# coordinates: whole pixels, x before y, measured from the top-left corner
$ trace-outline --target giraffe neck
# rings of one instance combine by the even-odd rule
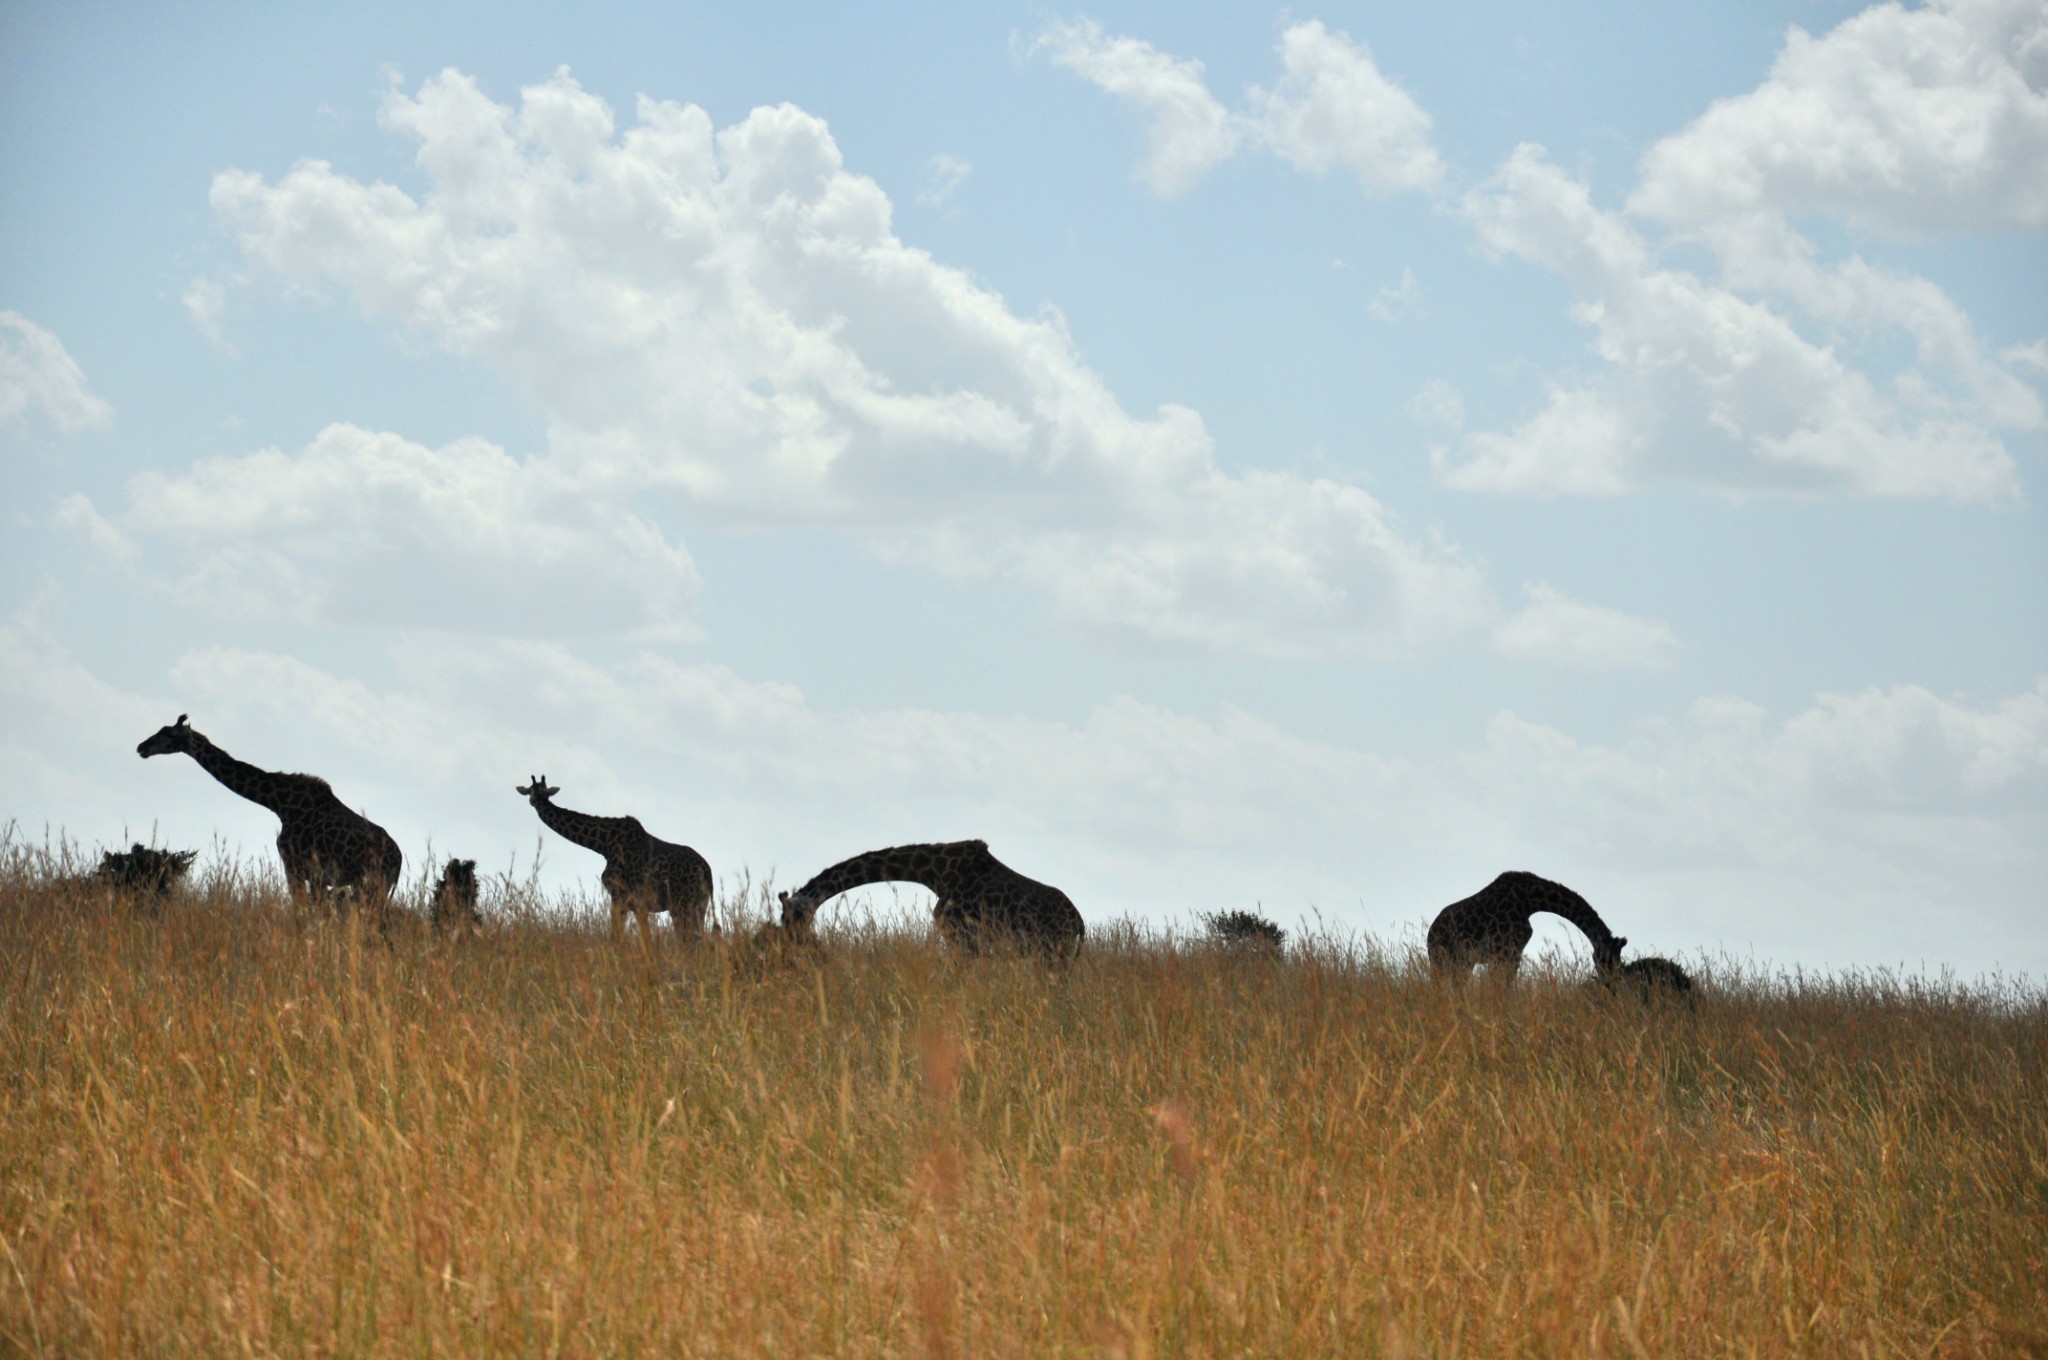
[[[893,847],[861,854],[824,870],[790,896],[812,908],[832,897],[856,887],[882,882],[912,882],[943,894],[954,876],[944,853],[956,847],[935,844]]]
[[[264,770],[230,756],[206,738],[195,733],[193,741],[187,752],[200,766],[225,787],[242,797],[283,815],[290,788],[290,776]]]
[[[1613,933],[1591,905],[1581,896],[1567,887],[1532,875],[1531,911],[1546,911],[1560,916],[1579,928],[1598,949],[1612,944],[1615,940]]]
[[[533,804],[543,823],[566,840],[610,858],[619,851],[626,818],[604,818],[559,807],[549,801],[541,800]]]

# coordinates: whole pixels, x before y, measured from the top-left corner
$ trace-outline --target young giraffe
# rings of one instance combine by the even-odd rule
[[[515,790],[527,797],[545,825],[569,841],[604,856],[605,866],[600,878],[612,903],[613,936],[620,934],[627,912],[632,911],[644,938],[649,938],[648,914],[669,913],[679,938],[692,941],[702,933],[714,890],[710,865],[695,849],[652,837],[635,817],[599,817],[559,808],[550,800],[560,789],[547,785],[544,774]]]
[[[483,920],[477,907],[478,886],[475,874],[476,860],[450,858],[431,900],[430,921],[436,930],[473,930],[482,928]]]
[[[826,869],[792,893],[781,893],[783,930],[792,934],[809,934],[817,908],[828,899],[851,888],[879,882],[902,881],[918,883],[938,894],[933,919],[950,943],[968,953],[976,953],[989,936],[1000,933],[1058,956],[1072,955],[1086,932],[1081,916],[1064,892],[1019,874],[994,858],[984,840],[958,842],[904,845],[858,855]]]
[[[1592,943],[1596,971],[1604,975],[1617,968],[1625,938],[1615,936],[1585,899],[1567,887],[1524,871],[1505,871],[1480,892],[1444,908],[1433,921],[1426,939],[1433,973],[1462,980],[1481,962],[1510,982],[1518,971],[1524,949],[1534,934],[1529,917],[1540,910],[1557,914],[1580,928]]]
[[[232,757],[190,727],[186,714],[137,745],[142,758],[185,753],[231,792],[271,810],[282,823],[276,842],[290,890],[299,898],[348,890],[375,909],[381,924],[402,870],[402,854],[396,842],[384,829],[342,804],[325,780],[308,774],[266,771]]]

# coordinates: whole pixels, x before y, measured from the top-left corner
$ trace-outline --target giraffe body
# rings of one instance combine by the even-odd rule
[[[619,933],[630,911],[646,934],[648,914],[668,913],[680,938],[690,939],[703,933],[713,893],[713,876],[707,861],[695,849],[653,837],[635,817],[598,817],[558,807],[551,800],[560,789],[547,785],[544,775],[515,790],[527,796],[543,823],[567,840],[600,854],[606,863],[600,878],[611,901],[613,934]]]
[[[383,912],[402,872],[402,854],[395,840],[382,828],[343,804],[324,779],[307,774],[266,771],[232,757],[190,727],[185,714],[175,724],[164,727],[137,746],[143,759],[166,754],[186,754],[232,792],[271,810],[282,824],[276,842],[290,890],[299,897],[347,892]]]
[[[1641,995],[1646,1001],[1660,995],[1682,998],[1689,1004],[1692,1000],[1693,982],[1686,970],[1673,960],[1659,956],[1649,956],[1629,961],[1610,973],[1603,975],[1600,981],[1612,987],[1631,990]]]
[[[915,882],[938,894],[933,919],[948,941],[968,953],[976,952],[992,937],[1004,937],[1059,955],[1071,955],[1086,933],[1083,920],[1066,893],[1027,877],[996,860],[983,840],[896,846],[859,855],[826,869],[794,892],[781,894],[783,928],[791,932],[809,932],[820,904],[854,887],[881,882]]]
[[[1463,979],[1480,963],[1510,981],[1518,971],[1523,952],[1533,935],[1529,917],[1540,910],[1560,915],[1580,928],[1592,943],[1596,970],[1604,975],[1616,969],[1625,938],[1615,936],[1585,899],[1563,885],[1523,871],[1505,871],[1480,892],[1444,908],[1433,921],[1426,938],[1433,973]]]

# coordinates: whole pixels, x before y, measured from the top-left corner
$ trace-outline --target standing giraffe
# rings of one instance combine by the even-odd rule
[[[1579,927],[1592,944],[1596,971],[1605,975],[1618,967],[1625,938],[1615,936],[1585,899],[1567,887],[1524,871],[1507,871],[1475,895],[1449,905],[1437,915],[1427,934],[1427,949],[1433,973],[1463,980],[1476,964],[1484,964],[1511,982],[1518,970],[1524,949],[1534,934],[1529,918],[1537,911],[1553,912]]]
[[[644,938],[649,938],[648,914],[669,913],[679,938],[691,940],[702,933],[714,890],[710,865],[695,849],[652,837],[635,817],[599,817],[560,808],[550,800],[560,789],[548,785],[543,774],[515,791],[526,796],[546,826],[573,843],[601,854],[606,862],[600,879],[611,900],[613,936],[620,934],[627,911],[633,912]]]
[[[384,829],[342,804],[325,779],[306,774],[265,771],[231,756],[189,726],[188,715],[181,714],[175,724],[164,727],[138,745],[137,752],[144,759],[165,754],[185,753],[231,792],[271,810],[282,823],[276,842],[290,890],[297,898],[347,891],[376,909],[380,925],[402,871],[402,854],[396,842]]]
[[[905,845],[861,854],[824,870],[794,892],[780,894],[784,931],[809,933],[817,909],[826,900],[851,888],[879,882],[902,881],[918,883],[938,894],[933,918],[950,943],[971,954],[990,936],[999,933],[1057,955],[1071,955],[1085,934],[1084,922],[1069,898],[1062,891],[1023,876],[994,858],[983,840]]]

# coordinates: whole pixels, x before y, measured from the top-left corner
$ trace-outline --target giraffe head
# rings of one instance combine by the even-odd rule
[[[138,755],[144,758],[165,754],[185,753],[191,751],[196,743],[203,739],[189,726],[188,715],[181,714],[175,723],[161,728],[154,734],[139,744],[137,748]]]
[[[528,785],[516,787],[515,791],[526,796],[531,804],[537,807],[550,800],[552,796],[560,791],[558,787],[548,785],[544,775],[532,777]]]
[[[799,895],[794,897],[788,892],[777,894],[782,907],[780,927],[788,936],[809,935],[819,902]]]
[[[1621,968],[1621,952],[1628,942],[1626,938],[1610,934],[1605,941],[1594,945],[1594,962],[1596,973],[1602,975],[1613,974]]]

